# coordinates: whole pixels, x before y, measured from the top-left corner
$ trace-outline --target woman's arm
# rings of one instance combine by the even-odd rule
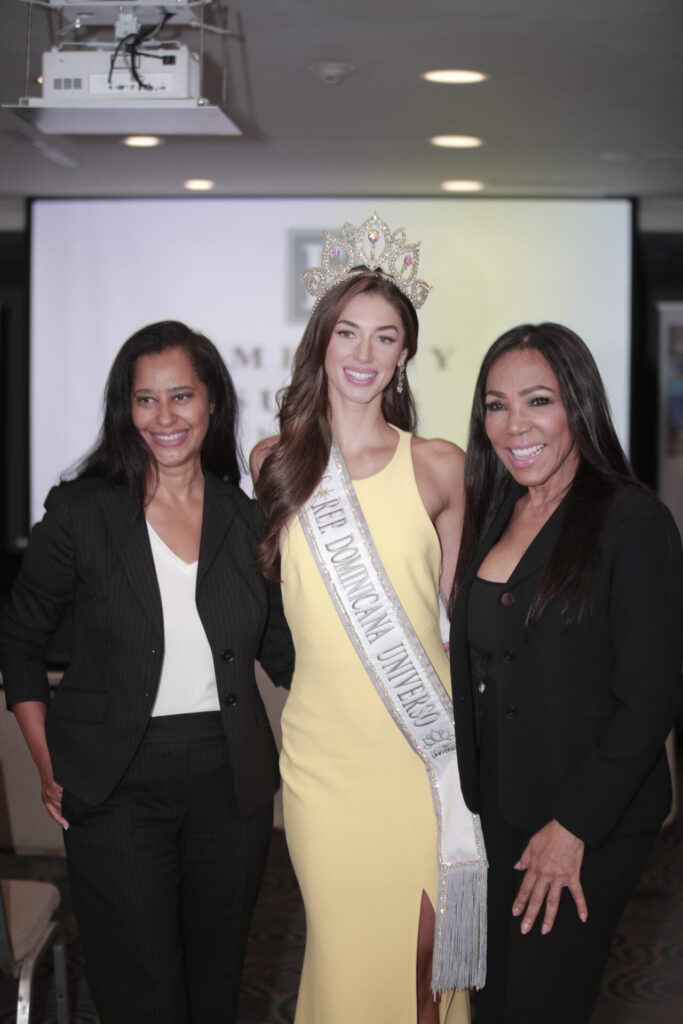
[[[46,739],[45,722],[47,707],[42,701],[23,701],[13,704],[13,711],[40,776],[43,802],[50,816],[64,829],[68,828],[68,823],[61,813],[62,787],[55,782]]]
[[[45,502],[46,516],[33,528],[27,549],[6,610],[0,634],[0,661],[8,708],[21,701],[40,701],[49,705],[50,696],[46,665],[46,650],[62,620],[67,605],[73,600],[77,582],[77,571],[69,512],[62,486],[52,489]]]
[[[450,442],[439,439],[427,440],[414,437],[412,449],[416,480],[422,500],[438,534],[442,552],[442,573],[439,587],[446,598],[450,594],[457,561],[464,516],[464,472],[465,456],[461,449]]]
[[[286,621],[283,609],[280,584],[266,580],[269,607],[268,618],[258,654],[258,660],[272,681],[279,686],[289,687],[294,669],[295,653],[290,631]]]
[[[69,825],[61,815],[61,787],[55,782],[45,734],[45,720],[50,697],[46,666],[46,649],[62,619],[66,605],[73,599],[77,578],[69,512],[62,488],[55,488],[47,495],[45,519],[34,527],[4,618],[0,640],[0,660],[8,707],[13,710],[40,775],[43,801],[49,813],[60,826],[65,828]]]
[[[665,738],[675,721],[680,699],[683,605],[683,557],[679,532],[668,509],[650,498],[643,510],[619,521],[604,546],[613,548],[609,577],[609,613],[603,626],[611,638],[613,666],[609,685],[617,705],[599,742],[592,746],[555,795],[552,808],[555,819],[592,846],[600,846],[612,832],[663,751]]]
[[[268,605],[268,615],[257,658],[272,681],[277,685],[289,687],[294,667],[294,650],[290,631],[284,614],[280,584],[259,576],[261,583],[265,588]],[[273,437],[258,443],[250,454],[250,465],[253,479],[256,481],[263,461],[279,438]],[[256,538],[260,539],[264,532],[264,521],[263,514],[257,502],[253,499],[250,503],[251,512],[249,516],[250,528]]]

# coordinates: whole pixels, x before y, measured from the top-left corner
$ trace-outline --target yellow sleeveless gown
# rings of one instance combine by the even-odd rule
[[[345,632],[297,520],[292,525],[282,552],[283,601],[296,649],[296,670],[282,719],[283,744],[281,759],[286,837],[306,909],[306,947],[295,1024],[417,1024],[416,963],[419,916],[423,889],[435,907],[437,886],[436,822],[427,772],[385,709]],[[411,455],[411,435],[401,431],[398,446],[388,465],[372,477],[353,482],[378,553],[405,610],[442,682],[450,694],[449,665],[439,634],[438,590],[441,562],[440,543],[417,490]],[[441,998],[439,1011],[441,1024],[466,1024],[470,1017],[466,992]]]

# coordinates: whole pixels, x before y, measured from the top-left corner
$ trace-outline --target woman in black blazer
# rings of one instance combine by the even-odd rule
[[[254,676],[254,659],[259,659],[275,683],[288,685],[293,667],[293,650],[278,590],[252,568],[252,551],[263,534],[259,511],[240,489],[236,436],[237,402],[229,372],[212,343],[176,321],[144,327],[124,344],[109,373],[101,438],[74,480],[56,487],[48,494],[45,517],[34,529],[6,616],[2,636],[2,668],[8,705],[14,710],[40,774],[45,806],[64,831],[70,881],[91,990],[103,1024],[223,1024],[234,1019],[249,922],[263,870],[272,823],[272,798],[279,784],[276,749]],[[73,603],[74,639],[70,666],[50,703],[45,663],[46,648],[69,603]]]
[[[480,813],[489,862],[488,981],[476,1000],[478,1024],[579,1024],[589,1019],[614,930],[672,800],[664,740],[675,719],[680,691],[683,568],[680,538],[670,513],[634,476],[617,440],[600,376],[587,347],[572,331],[554,324],[516,327],[497,340],[484,358],[475,393],[466,466],[466,510],[462,546],[451,603],[451,655],[458,761],[467,807]]]

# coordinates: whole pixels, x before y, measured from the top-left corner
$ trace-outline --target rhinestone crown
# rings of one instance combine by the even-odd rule
[[[322,266],[308,269],[301,274],[306,289],[315,299],[316,304],[325,293],[346,278],[362,272],[366,268],[371,271],[382,270],[411,302],[415,309],[419,309],[427,299],[431,287],[417,277],[419,265],[420,243],[407,244],[405,230],[399,227],[393,234],[385,222],[375,213],[357,228],[348,222],[344,225],[339,235],[329,232],[324,233],[322,255]]]

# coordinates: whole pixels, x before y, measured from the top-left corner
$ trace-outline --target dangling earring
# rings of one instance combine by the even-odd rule
[[[405,371],[405,367],[402,363],[398,365],[397,370],[396,391],[400,396],[403,392],[404,388]]]

